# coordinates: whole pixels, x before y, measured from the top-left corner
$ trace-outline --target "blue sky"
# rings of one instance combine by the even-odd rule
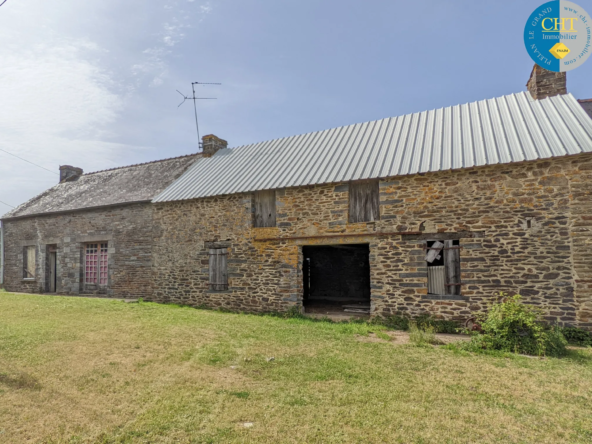
[[[525,50],[522,36],[527,17],[542,1],[439,1],[259,0],[83,0],[8,0],[0,12],[0,147],[57,172],[59,165],[72,164],[87,172],[197,152],[197,144],[191,103],[176,108],[180,101],[177,89],[189,95],[192,81],[221,82],[222,86],[199,87],[198,94],[219,99],[198,102],[201,134],[213,133],[229,141],[231,147],[275,138],[494,97],[523,90],[533,65]],[[56,175],[0,152],[0,200],[16,206],[58,182]],[[592,60],[568,74],[568,90],[577,98],[592,98]],[[577,3],[592,13],[592,1],[581,0]],[[0,204],[0,215],[11,208]]]

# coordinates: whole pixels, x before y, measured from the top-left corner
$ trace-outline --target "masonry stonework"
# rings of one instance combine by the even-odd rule
[[[371,302],[373,315],[386,316],[399,312],[418,315],[426,312],[449,319],[465,319],[472,312],[485,310],[500,292],[523,294],[526,302],[542,307],[550,321],[592,329],[592,259],[590,254],[592,222],[592,154],[583,154],[555,159],[400,177],[380,181],[380,220],[370,223],[348,223],[348,183],[283,189],[276,192],[277,228],[252,228],[252,196],[247,194],[212,197],[187,201],[155,204],[154,218],[155,234],[153,251],[154,285],[152,300],[254,312],[279,311],[302,306],[302,245],[368,243],[370,248]],[[434,296],[427,293],[427,271],[424,248],[428,239],[459,239],[461,250],[462,291],[460,296]],[[208,290],[208,248],[228,248],[229,290],[222,292]],[[386,235],[394,232],[411,232],[415,234]],[[318,237],[348,234],[354,237]]]
[[[145,297],[151,294],[151,272],[153,231],[152,224],[152,207],[150,203],[138,203],[102,209],[87,210],[56,215],[37,216],[4,221],[5,239],[5,288],[11,292],[45,293],[49,291],[48,268],[48,246],[57,246],[57,294],[78,295],[83,294],[125,298]],[[91,289],[84,286],[83,270],[83,250],[86,243],[108,242],[108,286],[104,289]],[[36,248],[36,268],[35,279],[23,279],[23,248],[30,245]]]

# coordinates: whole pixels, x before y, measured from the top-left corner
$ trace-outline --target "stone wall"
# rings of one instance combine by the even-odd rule
[[[564,324],[592,326],[592,261],[588,253],[592,220],[590,216],[592,154],[555,159],[410,176],[380,181],[381,220],[370,223],[348,224],[348,184],[333,184],[278,190],[276,194],[277,228],[252,228],[252,197],[248,194],[216,197],[155,205],[154,222],[157,231],[154,246],[155,301],[200,305],[248,311],[267,311],[284,310],[302,304],[302,245],[369,243],[370,253],[372,314],[383,315],[404,312],[414,315],[427,312],[447,318],[465,318],[473,311],[485,310],[499,292],[521,293],[527,301],[543,308],[549,319]],[[447,238],[461,240],[462,295],[444,297],[428,295],[424,245],[426,239]],[[208,248],[228,246],[230,282],[229,291],[213,292],[208,290]],[[423,234],[389,235],[384,233],[409,231]],[[327,238],[317,237],[336,234],[357,236]],[[279,237],[300,237],[296,239],[275,240]]]
[[[298,264],[300,259],[298,247],[293,245],[273,246],[253,242],[253,236],[278,235],[278,228],[252,228],[252,208],[251,196],[233,195],[227,196],[161,204],[155,204],[154,221],[155,228],[158,232],[154,247],[154,270],[155,288],[153,300],[160,302],[171,302],[196,306],[205,305],[212,307],[254,312],[261,311],[281,311],[298,304],[302,286]],[[209,258],[208,253],[210,248],[228,248],[229,291],[209,291]]]
[[[48,246],[57,245],[57,293],[70,295],[83,294],[99,294],[104,296],[128,298],[135,297],[145,297],[151,293],[151,249],[154,236],[152,225],[152,206],[148,203],[142,203],[116,207],[4,221],[5,237],[5,287],[7,291],[18,292],[41,293],[48,291]],[[94,289],[83,285],[83,250],[85,243],[108,242],[108,288]],[[29,245],[36,245],[36,279],[23,279],[23,248]]]

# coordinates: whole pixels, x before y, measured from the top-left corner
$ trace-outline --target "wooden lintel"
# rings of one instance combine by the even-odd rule
[[[293,240],[318,239],[353,237],[362,237],[385,236],[408,235],[421,234],[421,232],[416,232],[409,231],[405,232],[380,232],[358,233],[351,233],[332,235],[321,235],[301,236],[285,237],[263,238],[256,238],[252,240],[255,242],[284,241]]]

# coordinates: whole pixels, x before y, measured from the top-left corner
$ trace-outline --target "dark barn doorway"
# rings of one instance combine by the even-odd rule
[[[331,313],[338,312],[366,314],[370,312],[370,277],[369,244],[350,244],[346,245],[303,246],[303,271],[304,305],[306,313]]]

